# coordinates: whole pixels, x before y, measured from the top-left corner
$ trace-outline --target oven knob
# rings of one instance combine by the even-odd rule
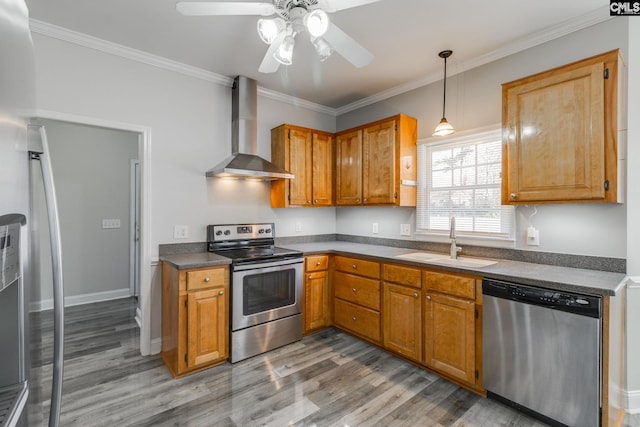
[[[231,234],[230,230],[225,230],[224,233],[224,235],[229,235]]]
[[[266,235],[267,234],[270,234],[272,230],[269,228],[265,230]]]
[[[223,234],[221,230],[217,230],[219,231],[216,231],[215,235],[218,236],[222,235]]]
[[[265,232],[265,230],[263,229],[259,229],[258,233],[260,234],[264,234]]]

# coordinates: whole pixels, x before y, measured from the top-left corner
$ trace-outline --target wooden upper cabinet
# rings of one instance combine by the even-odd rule
[[[362,204],[362,134],[361,130],[356,130],[338,134],[336,137],[336,205],[357,205]]]
[[[272,163],[285,169],[294,174],[295,178],[271,181],[271,206],[276,208],[294,206],[310,207],[315,206],[331,206],[333,202],[333,134],[285,124],[271,130],[272,146]]]
[[[622,180],[618,178],[620,157],[618,143],[619,86],[623,64],[618,50],[610,52],[502,85],[503,101],[503,161],[502,204],[537,203],[604,202],[619,202],[622,198],[620,190]]]
[[[363,129],[363,169],[362,173],[363,189],[363,204],[393,204],[397,195],[395,191],[395,158],[396,120],[390,120]]]

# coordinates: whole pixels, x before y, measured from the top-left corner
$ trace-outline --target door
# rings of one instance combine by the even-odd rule
[[[343,134],[336,136],[336,205],[358,205],[362,203],[362,133],[360,130]]]
[[[305,283],[305,312],[304,310],[305,331],[308,331],[326,326],[328,313],[328,280],[327,271],[319,271],[306,274]]]
[[[421,361],[422,351],[422,312],[420,291],[402,286],[384,283],[383,300],[383,338],[385,347],[417,361]]]
[[[228,294],[225,287],[218,287],[207,290],[189,292],[188,297],[188,322],[187,329],[188,355],[187,359],[189,368],[218,359],[228,357],[228,321],[227,302]]]
[[[363,132],[363,202],[366,204],[393,204],[395,201],[395,172],[396,168],[395,161],[396,155],[395,151],[396,141],[396,123],[394,119],[383,123],[366,128]]]
[[[314,206],[331,206],[333,203],[333,164],[334,160],[333,137],[327,134],[313,133],[312,138],[312,157],[313,161],[312,168],[312,197]]]
[[[289,172],[295,175],[294,179],[288,180],[290,188],[289,197],[290,197],[289,204],[302,206],[307,205],[311,205],[312,189],[311,169],[312,167],[312,147],[311,132],[308,130],[289,129],[289,154],[290,158],[289,165]]]
[[[425,297],[424,325],[425,355],[424,361],[426,365],[453,377],[471,384],[475,384],[475,302],[430,291]]]

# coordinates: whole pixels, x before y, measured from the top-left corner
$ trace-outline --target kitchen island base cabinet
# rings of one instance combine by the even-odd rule
[[[228,266],[181,270],[162,262],[162,358],[174,377],[178,377],[204,369],[226,361],[229,355],[229,270]]]

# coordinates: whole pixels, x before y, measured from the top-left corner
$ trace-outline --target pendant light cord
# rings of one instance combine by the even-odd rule
[[[446,78],[447,74],[446,72],[447,58],[445,55],[444,60],[444,79],[443,98],[443,113],[442,118],[446,117],[445,113],[446,99]]]

